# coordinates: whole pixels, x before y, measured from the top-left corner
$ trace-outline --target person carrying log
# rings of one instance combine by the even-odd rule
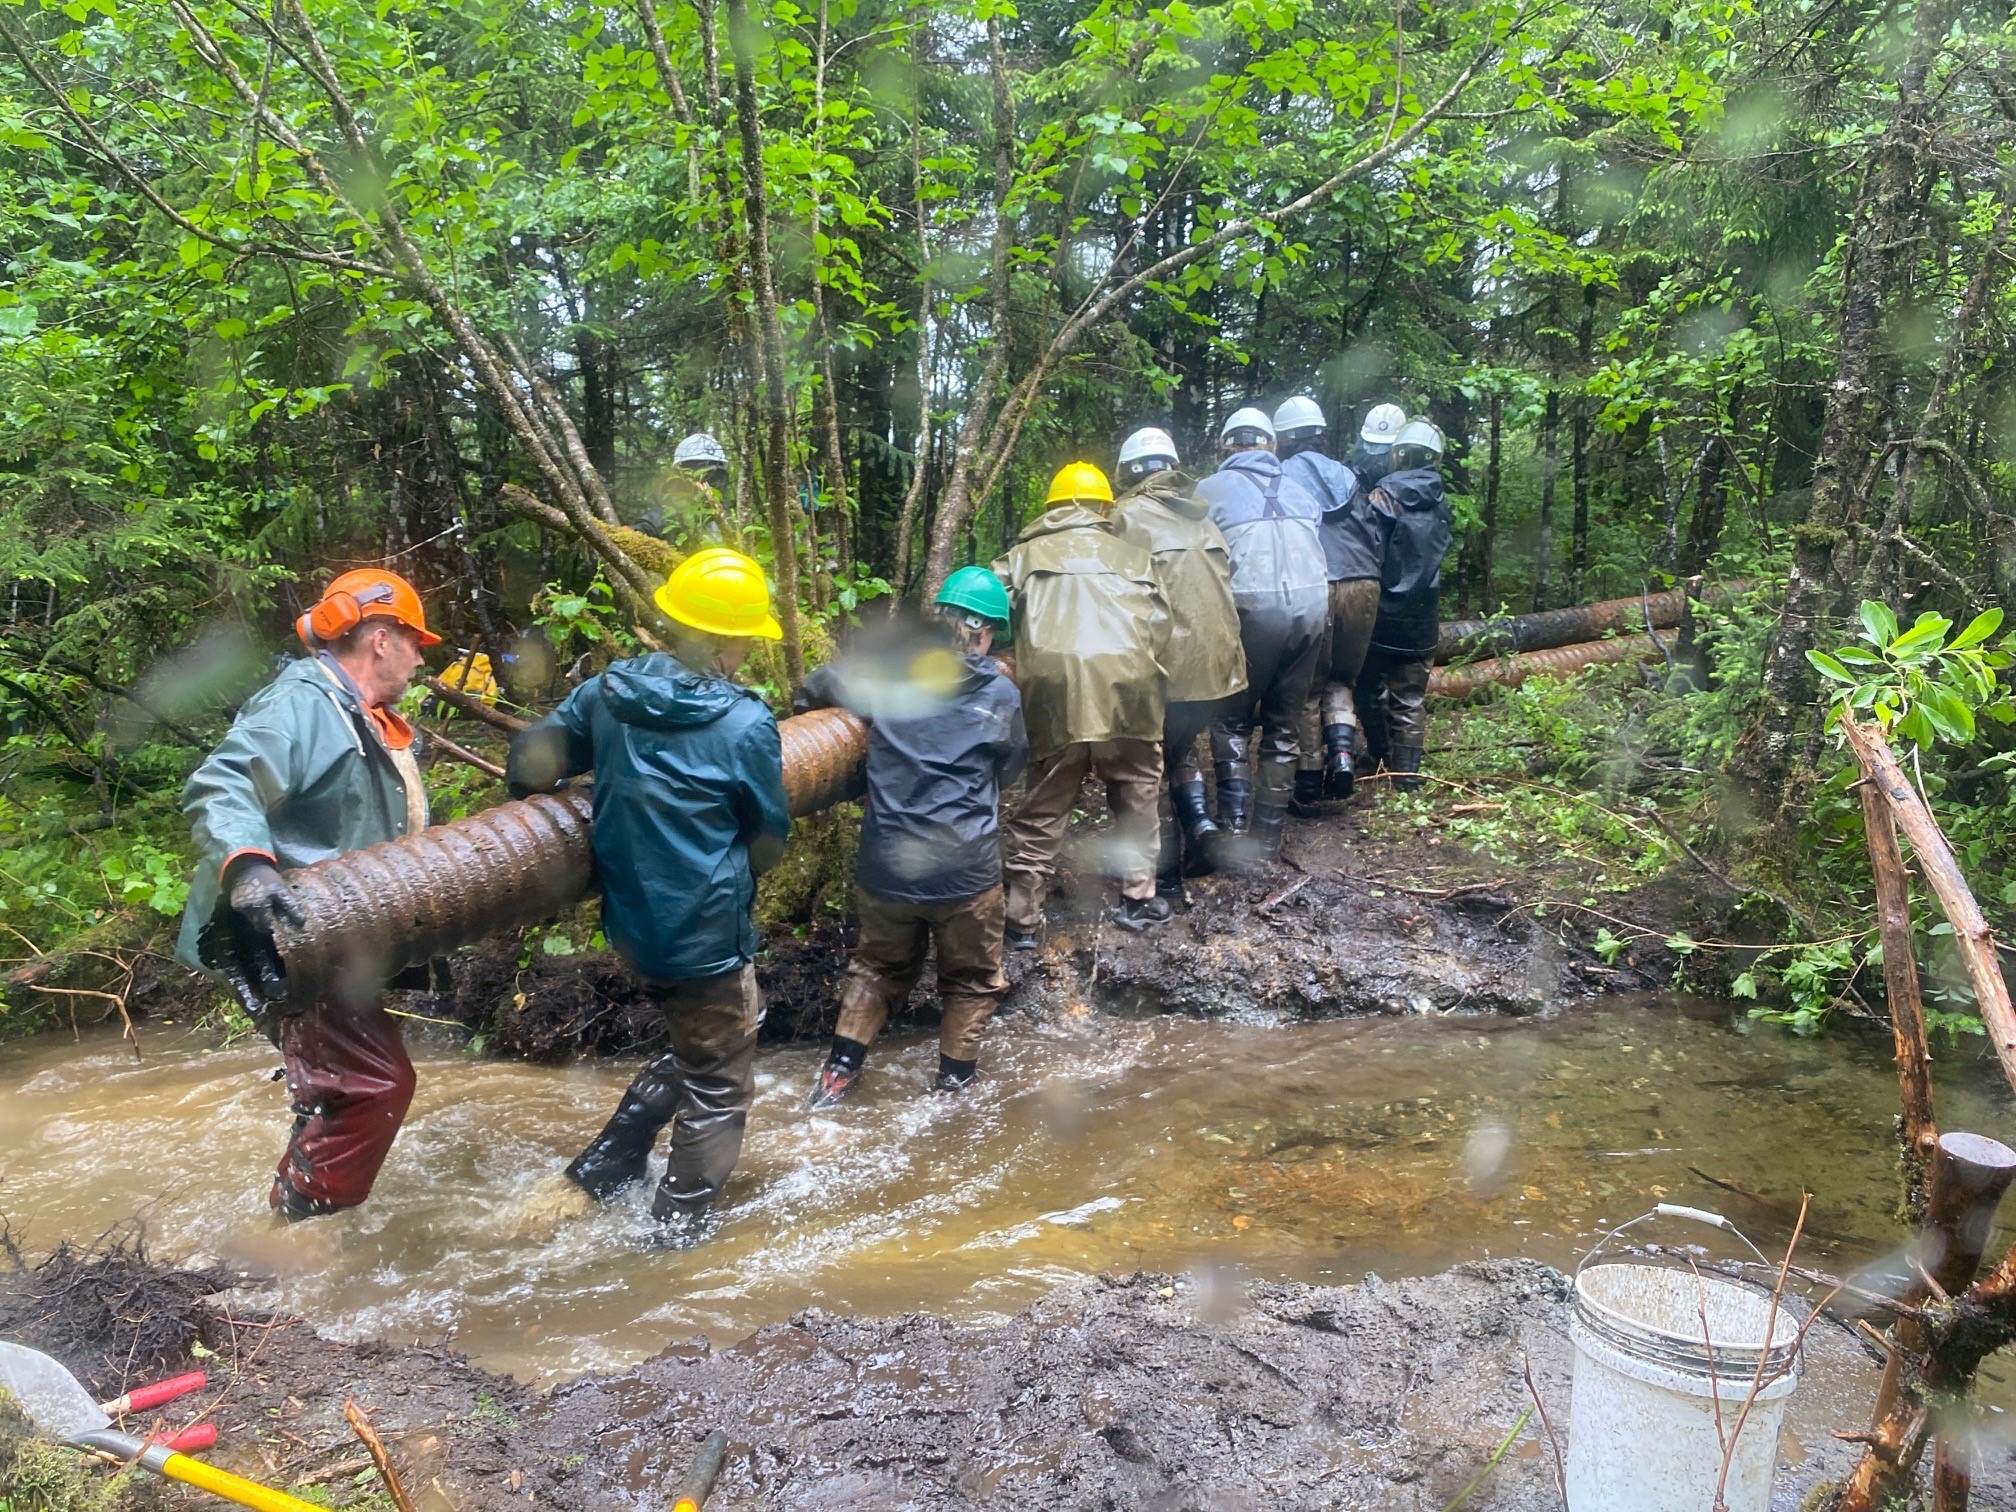
[[[607,1124],[564,1171],[568,1187],[549,1184],[541,1218],[569,1217],[641,1180],[660,1129],[672,1124],[670,1158],[651,1207],[665,1247],[688,1248],[712,1232],[714,1207],[738,1160],[754,1086],[754,1059],[762,1008],[753,963],[758,943],[752,912],[757,877],[780,859],[790,827],[776,720],[759,695],[730,681],[757,639],[781,639],[762,568],[738,551],[709,547],[680,562],[654,597],[669,622],[669,650],[620,661],[581,685],[551,715],[514,738],[506,774],[513,796],[551,791],[571,777],[594,771],[592,846],[603,890],[602,923],[611,945],[640,978],[668,1024],[671,1048],[636,1075]]]
[[[1400,430],[1392,449],[1393,468],[1370,490],[1369,501],[1385,534],[1379,609],[1354,699],[1367,742],[1365,769],[1374,772],[1383,765],[1400,792],[1419,790],[1427,727],[1425,698],[1439,635],[1439,584],[1441,567],[1452,537],[1453,521],[1438,468],[1444,445],[1441,433],[1431,422],[1416,419]]]
[[[1121,898],[1113,919],[1135,932],[1169,920],[1172,906],[1155,891],[1155,858],[1170,615],[1150,554],[1119,536],[1104,513],[1114,502],[1110,482],[1097,466],[1075,461],[1059,471],[1050,485],[1047,510],[1021,532],[1016,544],[993,568],[1010,592],[1018,638],[1016,662],[1031,750],[1024,803],[1008,824],[1006,942],[1012,949],[1035,949],[1049,883],[1069,817],[1088,776],[1102,781],[1113,820],[1108,869],[1118,875]]]
[[[1207,807],[1204,778],[1196,754],[1197,741],[1246,689],[1246,666],[1232,590],[1229,550],[1205,503],[1196,497],[1196,481],[1180,470],[1176,445],[1166,431],[1151,427],[1135,431],[1123,442],[1118,457],[1123,490],[1110,517],[1117,535],[1150,553],[1172,621],[1165,662],[1168,677],[1161,747],[1167,788],[1159,800],[1158,895],[1181,901],[1184,873],[1209,870],[1209,848],[1217,830]]]
[[[1366,656],[1378,610],[1384,536],[1355,470],[1328,455],[1327,421],[1316,400],[1296,395],[1278,407],[1273,417],[1284,475],[1302,483],[1323,507],[1319,529],[1328,580],[1328,613],[1325,641],[1302,713],[1295,792],[1290,811],[1303,818],[1317,817],[1321,798],[1349,799],[1353,785],[1358,720],[1352,691]]]
[[[295,1124],[268,1195],[270,1209],[288,1222],[357,1206],[366,1200],[401,1127],[414,1092],[415,1076],[399,1026],[383,1007],[384,973],[369,960],[351,963],[337,1001],[290,1004],[274,932],[304,920],[281,872],[417,832],[427,825],[427,800],[418,769],[416,731],[393,707],[423,667],[422,649],[440,642],[427,628],[420,596],[406,578],[366,568],[338,575],[295,629],[309,651],[243,705],[226,736],[189,778],[181,798],[201,861],[191,885],[176,953],[184,963],[227,980],[281,1052]]]
[[[1219,470],[1199,483],[1198,493],[1228,543],[1249,686],[1240,707],[1215,721],[1212,736],[1218,783],[1218,823],[1228,836],[1225,848],[1234,869],[1278,854],[1298,764],[1299,726],[1323,641],[1328,605],[1325,560],[1318,534],[1321,506],[1301,483],[1283,473],[1270,415],[1252,407],[1235,411],[1221,428]],[[1253,739],[1255,706],[1261,734],[1256,749]]]
[[[989,656],[994,644],[1009,637],[1011,609],[1005,588],[986,568],[968,566],[947,577],[925,626],[900,625],[811,673],[794,699],[794,712],[840,706],[867,720],[866,798],[855,881],[859,941],[850,960],[829,1055],[809,1101],[812,1111],[836,1107],[856,1089],[869,1049],[893,1008],[908,998],[934,945],[941,1020],[936,1091],[955,1094],[975,1081],[981,1036],[1007,986],[1003,971],[1005,904],[999,843],[999,789],[1020,775],[1028,754],[1020,694]]]

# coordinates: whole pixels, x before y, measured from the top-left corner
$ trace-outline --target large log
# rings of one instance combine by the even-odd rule
[[[582,900],[595,889],[588,792],[579,790],[506,803],[453,822],[290,872],[286,877],[306,920],[300,927],[282,927],[278,941],[293,1002],[369,995],[389,976],[497,932],[541,922]],[[780,722],[785,790],[794,816],[815,812],[857,794],[866,752],[866,725],[846,711],[827,708]]]
[[[1641,635],[1648,630],[1678,627],[1690,593],[1697,601],[1722,602],[1750,586],[1746,579],[1704,588],[1698,577],[1668,591],[1512,616],[1498,616],[1442,623],[1435,661],[1444,664],[1468,657],[1496,657],[1596,641],[1617,633]]]
[[[1427,691],[1432,696],[1464,698],[1493,685],[1515,687],[1531,677],[1567,677],[1589,666],[1656,657],[1660,652],[1651,635],[1633,635],[1506,656],[1453,667],[1436,667],[1431,674]]]

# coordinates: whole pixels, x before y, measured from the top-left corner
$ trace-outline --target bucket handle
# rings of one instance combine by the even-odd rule
[[[1725,1216],[1708,1210],[1661,1202],[1653,1210],[1618,1226],[1603,1236],[1578,1264],[1576,1270],[1577,1277],[1613,1239],[1632,1227],[1659,1217],[1686,1219],[1706,1224],[1729,1233],[1739,1240],[1768,1268],[1771,1263],[1757,1246]]]

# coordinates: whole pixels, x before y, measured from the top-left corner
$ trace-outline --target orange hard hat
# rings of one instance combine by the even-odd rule
[[[422,602],[416,589],[402,576],[382,569],[368,568],[345,572],[330,582],[318,603],[296,623],[303,642],[333,642],[372,616],[388,617],[415,631],[423,647],[438,644],[441,638],[427,630]]]

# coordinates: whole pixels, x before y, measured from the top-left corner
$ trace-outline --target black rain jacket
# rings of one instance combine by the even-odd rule
[[[1416,468],[1387,474],[1370,492],[1369,498],[1387,533],[1379,613],[1373,635],[1372,646],[1389,653],[1414,658],[1432,657],[1439,639],[1439,583],[1442,564],[1453,536],[1453,520],[1440,474],[1429,468]]]
[[[989,657],[961,656],[951,647],[912,639],[906,646],[878,655],[853,656],[818,668],[805,680],[794,700],[794,712],[833,706],[845,708],[870,723],[866,767],[866,810],[855,877],[861,888],[879,897],[919,905],[967,900],[1001,884],[1002,870],[998,841],[1000,789],[1021,774],[1029,752],[1020,693]]]

